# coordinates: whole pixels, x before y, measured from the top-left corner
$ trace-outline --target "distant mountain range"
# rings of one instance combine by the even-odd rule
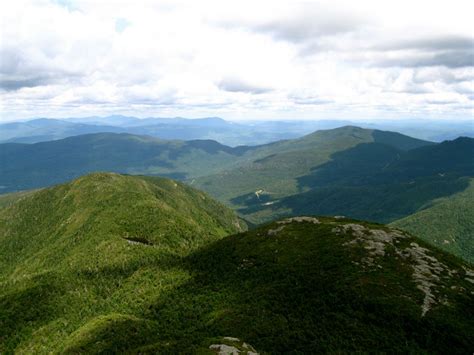
[[[169,140],[188,140],[205,139],[214,140],[230,146],[245,145],[257,145],[279,140],[299,137],[317,129],[332,128],[338,127],[349,123],[342,121],[290,122],[280,122],[276,121],[247,123],[236,123],[213,117],[198,119],[172,118],[149,118],[141,119],[123,116],[109,116],[107,117],[94,117],[75,119],[36,119],[28,121],[0,124],[0,142],[33,143],[54,140],[74,136],[92,133],[125,133],[139,135],[146,135]]]
[[[189,180],[226,171],[226,180],[230,179],[230,169],[238,167],[246,171],[246,176],[233,186],[226,187],[225,195],[241,192],[254,192],[263,183],[259,176],[263,168],[267,169],[273,180],[282,181],[283,176],[296,177],[307,172],[318,163],[323,163],[329,160],[331,154],[348,149],[364,142],[378,142],[385,143],[394,149],[404,149],[433,144],[391,132],[387,133],[348,126],[332,130],[316,132],[298,139],[274,142],[267,145],[230,147],[211,140],[163,140],[151,137],[126,134],[102,133],[84,135],[46,142],[32,144],[10,143],[0,144],[0,184],[5,192],[22,190],[46,186],[70,180],[89,172],[100,171],[111,171],[132,174],[142,174],[168,176],[184,180]],[[219,181],[215,180],[212,192],[218,187]],[[282,189],[280,195],[288,193]],[[240,175],[240,169],[235,174]],[[239,185],[246,186],[239,189]],[[298,156],[296,160],[292,156]]]
[[[300,216],[278,220],[246,232],[245,226],[233,212],[204,193],[178,182],[163,178],[127,176],[111,173],[94,173],[64,184],[25,194],[0,209],[0,353],[53,353],[76,354],[114,353],[193,354],[234,353],[248,354],[325,353],[470,353],[474,347],[474,271],[469,264],[399,230],[382,225],[342,218]],[[417,143],[400,137],[403,146]]]
[[[248,145],[259,145],[279,140],[297,138],[308,134],[316,130],[329,129],[350,125],[355,125],[370,129],[388,130],[402,133],[417,138],[438,142],[463,136],[474,137],[474,123],[466,121],[455,122],[407,120],[402,122],[394,121],[364,122],[353,122],[345,120],[318,120],[260,121],[243,121],[237,122],[227,121],[217,117],[211,117],[198,119],[174,118],[145,118],[141,119],[134,117],[116,115],[112,116],[57,119],[41,118],[25,121],[0,124],[0,142],[33,143],[60,139],[72,136],[94,133],[126,133],[140,135],[148,135],[162,139],[175,140],[194,140],[198,139],[213,140],[229,146]]]
[[[439,143],[416,139],[394,132],[366,129],[350,126],[327,130],[321,130],[299,138],[255,146],[230,147],[211,140],[164,140],[146,136],[110,133],[91,134],[32,144],[10,143],[0,144],[0,184],[3,193],[39,188],[65,182],[91,172],[100,171],[165,176],[181,180],[192,186],[205,191],[234,209],[251,224],[259,224],[283,217],[299,215],[339,215],[385,223],[396,222],[398,227],[414,230],[423,223],[418,214],[439,201],[461,195],[470,185],[470,180],[474,175],[474,139],[465,137]],[[474,230],[474,225],[466,214],[464,228],[453,228],[449,243],[439,242],[441,237],[436,237],[435,244],[468,260],[474,260],[474,246],[469,238],[466,244],[466,231]],[[15,198],[7,195],[0,203],[6,204]],[[453,213],[446,225],[458,223]],[[467,199],[452,199],[456,205]],[[471,206],[474,201],[462,202]]]

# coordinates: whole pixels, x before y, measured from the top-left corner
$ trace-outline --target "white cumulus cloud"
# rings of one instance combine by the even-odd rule
[[[417,118],[472,118],[474,63],[474,40],[470,16],[474,7],[469,0],[434,1],[414,0],[306,1],[163,1],[20,0],[0,2],[0,121],[40,116],[59,117],[117,114],[129,114],[137,116],[220,116],[231,119],[282,118]]]

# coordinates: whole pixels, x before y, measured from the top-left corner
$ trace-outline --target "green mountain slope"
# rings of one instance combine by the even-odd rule
[[[247,148],[231,148],[212,141],[165,141],[150,137],[125,134],[102,133],[71,137],[61,140],[32,144],[0,144],[0,184],[3,192],[14,191],[47,186],[67,181],[88,173],[98,171],[106,171],[124,173],[168,176],[178,178],[202,175],[233,164],[235,159],[244,153]]]
[[[215,238],[241,230],[240,222],[233,213],[203,193],[175,181],[163,178],[126,176],[110,173],[98,173],[79,178],[70,183],[32,193],[0,211],[0,227],[4,236],[2,240],[2,250],[6,256],[0,261],[0,270],[7,271],[33,269],[44,267],[43,262],[53,256],[55,263],[68,259],[68,253],[83,251],[89,253],[88,243],[103,242],[110,238],[117,238],[123,243],[135,241],[158,246],[163,249],[169,250],[178,249],[182,251],[191,250],[205,241],[204,237]],[[25,256],[34,253],[34,259],[23,260],[17,254]],[[78,245],[78,249],[70,250],[70,242]]]
[[[386,131],[381,139],[379,131],[365,130],[354,127],[344,127],[339,129],[317,132],[299,139],[278,142],[261,146],[232,148],[209,140],[179,141],[170,141],[144,136],[125,134],[106,133],[77,136],[55,141],[32,144],[20,144],[16,143],[0,144],[0,184],[2,192],[8,192],[43,187],[69,180],[94,171],[107,171],[123,173],[167,176],[191,182],[196,178],[240,167],[248,178],[241,180],[241,171],[237,169],[237,183],[230,194],[235,196],[256,188],[251,182],[258,178],[259,182],[270,180],[275,187],[282,185],[282,191],[294,191],[294,177],[309,171],[313,165],[326,162],[332,153],[349,148],[362,142],[375,141],[386,141],[395,147],[420,146],[430,143]],[[209,186],[209,190],[213,192],[222,188],[218,180]],[[215,195],[221,197],[229,193],[229,187],[225,181],[224,193]],[[284,182],[278,184],[277,178]]]
[[[250,193],[235,197],[230,201],[239,208],[240,213],[253,222],[265,221],[279,216],[308,214],[331,215],[346,215],[354,218],[365,219],[386,223],[408,216],[423,208],[432,200],[457,193],[467,188],[469,177],[474,176],[474,138],[460,138],[456,140],[411,150],[404,152],[380,143],[363,143],[344,151],[334,153],[329,161],[313,168],[309,174],[302,175],[296,179],[300,192],[283,196]]]
[[[474,317],[474,272],[460,260],[399,231],[379,225],[338,218],[299,217],[275,222],[248,232],[221,238],[225,233],[238,231],[237,219],[232,213],[200,192],[166,179],[134,177],[111,174],[94,174],[63,185],[40,191],[25,197],[0,211],[0,248],[4,256],[0,269],[0,351],[24,353],[195,353],[210,354],[226,346],[248,351],[254,348],[261,353],[402,352],[467,353],[474,347]]]
[[[388,178],[396,177],[397,179],[406,181],[411,178],[438,175],[442,177],[448,174],[453,173],[466,176],[474,175],[474,138],[460,137],[451,141],[446,141],[436,145],[421,147],[404,154],[384,171]]]
[[[18,190],[59,183],[89,172],[101,170],[140,174],[161,175],[184,179],[190,185],[201,189],[235,209],[247,220],[256,224],[286,216],[307,214],[326,215],[343,215],[354,218],[389,223],[417,212],[436,199],[456,194],[467,188],[469,177],[474,176],[474,138],[462,138],[437,144],[432,144],[395,133],[346,126],[336,129],[316,132],[298,139],[282,141],[260,146],[231,148],[212,141],[164,141],[149,137],[124,134],[102,134],[79,136],[57,141],[30,145],[18,144],[3,144],[0,150],[0,184],[4,191]]]
[[[168,179],[124,176],[116,174],[97,173],[80,178],[70,183],[38,191],[22,198],[0,211],[0,350],[1,354],[14,349],[30,353],[45,352],[63,345],[64,337],[81,325],[99,315],[120,312],[132,313],[157,296],[165,289],[186,279],[188,273],[173,267],[174,262],[198,247],[244,228],[234,213],[201,192]]]
[[[409,216],[394,222],[391,225],[408,231],[431,243],[436,245],[440,248],[459,256],[469,261],[474,264],[474,179],[470,179],[469,187],[463,191],[449,197],[435,200],[428,206]]]
[[[169,118],[152,117],[140,119],[128,116],[114,115],[103,117],[64,118],[60,119],[39,118],[20,122],[0,123],[0,143],[30,143],[41,142],[69,137],[84,134],[103,132],[126,133],[140,135],[147,135],[163,139],[177,139],[182,140],[211,139],[230,146],[247,145],[257,145],[284,139],[293,139],[321,129],[329,129],[355,124],[355,122],[338,120],[314,120],[262,121],[236,122],[227,121],[217,117],[189,119],[179,117]],[[457,121],[405,120],[390,121],[384,120],[376,122],[357,122],[361,127],[386,131],[395,131],[410,136],[437,142],[462,136],[474,137],[474,128],[471,121]]]
[[[42,118],[21,122],[13,122],[0,124],[0,142],[5,143],[31,143],[51,140],[63,138],[68,136],[101,132],[122,132],[119,128],[104,124],[98,125],[91,125],[80,123],[74,123],[69,121],[54,119],[49,119]]]
[[[263,144],[283,139],[288,139],[302,136],[318,129],[325,129],[339,127],[351,122],[348,121],[300,121],[296,122],[272,121],[251,122],[247,123],[227,121],[217,117],[190,119],[177,117],[171,118],[151,118],[140,119],[133,117],[116,115],[105,117],[95,117],[52,119],[43,118],[20,122],[0,123],[0,143],[31,143],[42,142],[79,135],[104,132],[125,133],[139,135],[146,135],[169,140],[214,140],[230,146]]]
[[[8,206],[12,204],[23,197],[27,196],[35,192],[37,190],[25,190],[27,191],[23,191],[12,193],[0,194],[0,209]]]
[[[374,144],[374,149],[378,149],[380,145],[398,153],[408,148],[413,148],[433,144],[396,133],[364,129],[352,126],[347,126],[339,128],[319,131],[298,139],[279,142],[261,147],[256,151],[264,157],[251,160],[247,163],[231,169],[227,169],[216,174],[196,179],[195,184],[212,195],[235,206],[241,205],[238,198],[245,198],[248,194],[253,195],[258,191],[258,196],[267,195],[271,200],[301,192],[302,187],[298,179],[309,174],[315,169],[326,164],[331,161],[333,155],[354,149],[362,144]],[[383,164],[392,161],[394,157],[390,156]]]
[[[474,344],[472,314],[474,282],[472,270],[457,259],[432,248],[415,238],[384,226],[343,219],[303,217],[295,217],[270,224],[243,234],[231,236],[210,245],[188,259],[188,268],[197,271],[192,279],[160,300],[145,313],[147,317],[158,319],[172,319],[174,314],[193,314],[192,318],[184,318],[175,322],[175,330],[169,330],[165,343],[157,342],[152,348],[159,352],[167,348],[165,344],[198,344],[203,336],[228,335],[247,340],[259,351],[271,353],[346,353],[350,352],[431,353],[462,353],[471,349]],[[165,333],[166,324],[159,329]]]

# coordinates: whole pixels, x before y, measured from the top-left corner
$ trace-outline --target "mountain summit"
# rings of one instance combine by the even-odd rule
[[[20,274],[29,271],[45,269],[61,265],[66,268],[75,267],[82,269],[89,267],[104,267],[110,263],[118,262],[122,257],[126,257],[129,246],[139,244],[184,254],[199,246],[228,234],[241,231],[244,227],[234,213],[202,192],[175,181],[162,178],[128,176],[111,173],[94,173],[75,180],[69,183],[38,191],[21,198],[10,206],[0,210],[1,249],[4,255],[0,263],[0,272],[14,272]]]

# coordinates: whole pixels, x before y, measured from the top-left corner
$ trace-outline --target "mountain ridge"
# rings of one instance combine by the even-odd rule
[[[241,230],[245,226],[232,212],[203,193],[183,184],[164,178],[119,175],[114,173],[95,173],[75,179],[71,182],[29,193],[9,206],[0,210],[0,225],[6,234],[17,236],[14,244],[4,246],[3,252],[7,255],[12,255],[13,251],[21,252],[23,247],[30,251],[33,244],[36,253],[45,255],[22,265],[24,269],[36,268],[42,260],[51,260],[51,254],[63,249],[71,237],[77,243],[81,242],[82,234],[91,235],[92,231],[107,238],[117,237],[160,245],[167,250],[179,244],[182,253],[194,245],[193,235],[211,235],[215,238]],[[2,268],[11,268],[16,262],[7,258],[1,261]],[[36,241],[28,240],[27,234],[36,235]],[[23,221],[17,221],[12,216],[23,215]],[[18,230],[27,230],[26,235],[18,234]],[[55,262],[60,262],[59,257],[55,257]],[[50,245],[53,239],[57,245]],[[38,249],[39,245],[43,246],[44,250]]]
[[[474,138],[461,138],[436,144],[415,139],[391,132],[383,132],[351,126],[316,132],[296,140],[285,140],[259,146],[228,147],[212,140],[170,141],[147,136],[106,133],[72,137],[62,140],[31,145],[11,144],[0,145],[0,184],[3,192],[36,188],[66,181],[94,171],[114,171],[119,173],[157,175],[179,179],[194,187],[200,188],[234,209],[249,223],[256,224],[293,215],[339,215],[385,223],[390,223],[418,212],[437,199],[457,194],[468,188],[468,178],[474,176]],[[16,198],[12,195],[4,199],[6,205]],[[461,254],[454,244],[452,250],[466,258],[469,254]],[[449,220],[456,223],[452,215]]]
[[[280,141],[258,146],[229,147],[210,140],[193,140],[189,141],[163,140],[148,136],[140,136],[123,133],[99,133],[67,138],[49,142],[36,143],[32,145],[15,143],[0,144],[0,185],[5,186],[3,192],[35,188],[65,181],[89,172],[107,170],[121,173],[162,175],[182,179],[192,179],[236,166],[243,165],[272,154],[281,153],[290,153],[308,147],[315,149],[315,144],[330,149],[341,149],[357,143],[357,138],[347,142],[340,138],[340,142],[333,143],[332,139],[315,139],[315,136],[306,136],[300,139]],[[331,132],[344,132],[345,128],[322,132],[316,137],[323,137]],[[428,144],[430,143],[410,138],[404,138],[419,144]],[[50,170],[53,155],[55,160],[55,175]],[[361,130],[366,134],[366,139],[370,141],[371,130]],[[30,176],[23,176],[22,171],[31,171]]]
[[[238,195],[239,191],[234,192],[234,196],[230,196],[232,203],[245,215],[249,215],[260,209],[275,210],[280,204],[283,215],[288,214],[294,206],[307,204],[307,209],[298,208],[295,214],[342,214],[364,219],[386,222],[391,220],[375,218],[375,215],[353,214],[347,209],[342,208],[337,212],[337,206],[348,206],[353,202],[355,208],[372,195],[372,201],[368,203],[368,211],[377,212],[369,206],[375,206],[388,197],[404,196],[405,200],[394,203],[393,207],[403,207],[410,199],[417,203],[417,207],[407,212],[414,212],[429,200],[461,191],[467,187],[461,178],[474,176],[474,138],[460,138],[460,139],[403,151],[375,142],[364,143],[333,153],[329,159],[295,176],[294,180],[297,188],[282,196],[271,194],[272,190],[263,181],[258,188],[269,191],[267,195],[254,196],[251,188]],[[233,175],[229,174],[216,177],[204,178],[210,187],[214,184],[231,184]],[[327,199],[329,193],[340,201],[327,202],[322,208],[336,207],[336,210],[312,209],[308,204],[309,200],[320,203]],[[214,191],[203,184],[201,188]],[[213,195],[218,196],[220,192],[216,191]]]
[[[260,353],[393,351],[400,352],[464,352],[472,348],[474,272],[466,263],[402,231],[381,225],[339,217],[300,216],[278,220],[246,232],[235,234],[242,227],[233,213],[204,193],[170,179],[97,173],[27,195],[0,211],[0,247],[7,257],[0,260],[0,351],[35,353],[89,353],[112,352],[155,353],[211,353],[226,346]]]
[[[179,139],[183,140],[200,139],[211,139],[230,146],[247,145],[259,145],[278,140],[298,138],[317,130],[337,128],[347,125],[361,126],[365,128],[386,131],[394,131],[421,139],[438,142],[464,135],[474,137],[474,127],[465,122],[453,122],[449,125],[443,122],[429,121],[419,125],[415,122],[406,122],[402,124],[386,121],[376,123],[372,122],[353,122],[345,120],[322,120],[238,121],[230,121],[217,117],[200,118],[192,119],[180,117],[170,118],[149,117],[145,118],[137,118],[132,116],[112,115],[104,117],[62,118],[42,118],[19,121],[0,123],[0,142],[13,142],[32,143],[59,139],[82,134],[104,132],[127,133],[141,135],[146,134],[165,139]]]

